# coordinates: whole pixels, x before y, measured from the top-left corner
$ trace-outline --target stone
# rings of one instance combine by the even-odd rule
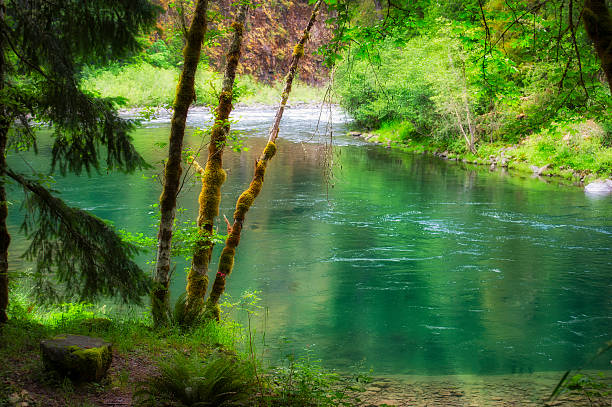
[[[352,131],[347,134],[350,136],[355,137],[359,137],[363,134],[360,132],[356,131]]]
[[[534,165],[530,166],[530,169],[533,171],[534,175],[540,176],[544,174],[543,173],[551,167],[550,163],[545,165],[541,167],[539,167]]]
[[[594,181],[585,186],[585,192],[588,194],[600,195],[604,195],[612,193],[612,180],[608,179],[604,180],[600,180]]]
[[[53,370],[57,372],[61,375],[66,376],[78,381],[97,381],[105,376],[112,362],[112,353],[111,344],[99,338],[79,335],[59,335],[51,339],[42,340],[40,344],[43,364],[46,370]]]

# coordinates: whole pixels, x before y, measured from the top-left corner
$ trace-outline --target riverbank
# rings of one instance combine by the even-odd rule
[[[207,324],[187,333],[172,327],[156,331],[144,320],[126,319],[121,321],[93,316],[86,308],[74,305],[59,320],[57,315],[48,314],[46,323],[35,322],[32,318],[14,315],[10,322],[1,329],[3,345],[0,349],[0,356],[4,362],[0,368],[0,406],[12,407],[109,406],[137,406],[137,391],[152,378],[160,377],[160,362],[170,360],[178,355],[185,357],[200,357],[202,361],[216,352],[223,352],[239,363],[253,363],[253,354],[243,353],[246,339],[240,327],[231,322]],[[547,400],[564,372],[550,372],[512,375],[384,376],[367,377],[363,375],[341,376],[323,369],[314,362],[297,361],[292,367],[268,369],[259,365],[250,378],[245,378],[253,388],[247,405],[318,406],[363,406],[374,407],[443,406],[498,407],[521,406],[609,406],[612,398],[606,390],[612,388],[612,375],[603,376],[597,372],[582,372],[598,379],[603,389],[586,387],[585,391],[595,390],[598,394],[590,393],[590,399],[578,391],[567,393],[551,402]],[[100,337],[113,343],[113,359],[108,375],[100,383],[81,383],[70,381],[44,370],[40,355],[39,341],[61,333],[68,333]]]
[[[138,393],[154,379],[165,376],[168,363],[191,361],[205,365],[207,360],[221,354],[232,364],[248,366],[241,380],[246,382],[246,405],[275,406],[354,406],[380,407],[435,406],[457,407],[562,406],[609,406],[612,401],[612,374],[583,370],[581,385],[553,400],[547,400],[564,372],[538,372],[526,374],[429,376],[425,375],[393,375],[381,376],[374,373],[345,372],[341,374],[324,369],[319,362],[302,358],[274,367],[262,366],[252,334],[226,316],[221,323],[212,322],[198,326],[191,330],[182,330],[176,326],[154,330],[145,314],[125,312],[112,316],[105,312],[105,307],[82,304],[68,304],[44,310],[35,308],[22,296],[11,299],[10,322],[0,327],[2,342],[0,352],[0,407],[123,406],[140,405]],[[61,334],[85,335],[102,338],[113,345],[112,363],[107,376],[97,383],[81,383],[63,378],[44,369],[40,353],[40,341]],[[174,384],[174,400],[182,400],[184,380],[193,380],[187,375]]]
[[[224,315],[221,322],[210,321],[187,330],[172,326],[154,329],[147,312],[131,310],[107,312],[106,307],[75,303],[43,309],[33,306],[22,294],[11,298],[8,323],[0,326],[0,361],[0,407],[30,407],[154,406],[169,405],[163,400],[172,400],[171,405],[188,407],[234,391],[231,386],[238,382],[242,404],[229,405],[296,406],[321,406],[356,405],[358,393],[348,393],[361,387],[361,383],[323,369],[317,362],[304,359],[289,360],[276,366],[263,366],[256,347],[254,334]],[[41,358],[40,344],[41,340],[68,334],[98,337],[112,344],[112,362],[106,376],[98,382],[86,383],[68,379],[44,368]],[[196,386],[206,397],[190,394],[189,386]],[[140,392],[144,389],[148,389],[144,396],[155,395],[152,405]],[[211,361],[220,361],[213,370],[205,370]]]
[[[582,186],[599,179],[606,179],[612,177],[612,148],[602,146],[603,129],[590,120],[566,129],[559,129],[555,132],[532,135],[524,138],[517,144],[479,142],[474,153],[467,151],[462,143],[442,144],[429,138],[413,139],[402,137],[402,124],[392,124],[372,132],[351,131],[351,136],[360,138],[368,142],[419,154],[431,154],[438,157],[471,165],[486,166],[491,169],[513,170],[538,177],[552,177],[578,186]]]
[[[586,397],[577,393],[566,394],[552,401],[547,400],[564,372],[538,372],[530,374],[492,375],[485,376],[471,375],[427,376],[396,376],[376,377],[367,387],[360,397],[364,406],[378,406],[417,407],[434,406],[457,407],[469,406],[474,407],[502,407],[519,406],[523,407],[560,406],[572,407],[593,406],[609,406],[612,401],[612,396],[594,397],[590,400]],[[608,375],[605,383],[612,387],[612,376]],[[598,377],[598,372],[582,372],[588,375]]]

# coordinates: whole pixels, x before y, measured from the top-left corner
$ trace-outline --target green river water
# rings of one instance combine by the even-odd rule
[[[290,352],[303,355],[304,349],[324,360],[326,366],[345,371],[360,363],[380,374],[493,374],[550,371],[581,367],[612,334],[612,198],[586,196],[582,189],[445,161],[436,158],[393,151],[344,136],[335,137],[333,178],[327,182],[322,145],[326,137],[313,136],[320,115],[317,109],[290,109],[286,113],[276,156],[269,167],[263,191],[249,213],[228,290],[234,299],[246,290],[257,290],[267,315],[264,329],[261,318],[252,322],[259,332],[266,329],[266,355],[275,361]],[[114,222],[116,226],[134,232],[144,231],[154,235],[150,214],[160,192],[160,184],[140,175],[105,174],[57,179],[57,188],[66,200]],[[231,168],[224,191],[221,212],[230,217],[238,194],[249,184],[255,159],[263,147],[273,111],[264,109],[243,109],[235,115],[241,120],[234,126],[245,131],[249,152],[226,154],[225,167]],[[167,117],[147,123],[134,134],[137,146],[148,161],[158,167],[167,151],[154,145],[167,140],[169,129]],[[48,169],[50,147],[41,144],[38,157],[27,155],[9,157],[13,167]],[[13,269],[24,267],[18,257],[27,242],[17,232],[20,221],[16,204],[11,207],[12,243],[11,262]],[[195,219],[199,181],[186,183],[180,201],[186,219]],[[184,289],[185,262],[179,260],[172,286],[174,298]],[[190,129],[207,122],[207,114],[195,112],[189,118]],[[610,368],[610,354],[589,366],[598,369]],[[334,112],[336,134],[344,134],[341,113]],[[201,142],[190,135],[187,144],[196,149]],[[154,254],[150,254],[138,259],[145,268]]]

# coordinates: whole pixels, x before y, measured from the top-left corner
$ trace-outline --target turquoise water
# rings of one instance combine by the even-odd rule
[[[344,136],[336,136],[331,179],[324,174],[329,157],[319,143],[328,138],[312,134],[327,123],[326,112],[320,122],[318,109],[292,109],[287,111],[278,146],[280,151],[269,167],[263,191],[248,216],[228,290],[235,299],[246,290],[258,290],[266,315],[266,355],[275,361],[287,353],[310,353],[323,359],[328,367],[344,370],[361,363],[379,373],[416,374],[483,374],[562,370],[581,366],[612,334],[612,198],[587,197],[580,188],[468,166],[435,158],[393,151]],[[138,175],[104,174],[87,177],[56,178],[63,198],[133,232],[151,230],[150,206],[160,194],[160,183]],[[249,152],[226,154],[225,167],[231,168],[223,197],[221,212],[230,217],[238,194],[248,185],[255,159],[265,144],[265,134],[274,112],[266,110],[241,110],[237,115]],[[167,117],[147,124],[134,134],[137,146],[150,163],[158,167],[166,152],[153,144],[167,139],[169,129]],[[195,218],[199,179],[187,181],[180,199],[185,219]],[[12,166],[25,168],[27,163],[40,170],[48,167],[49,148],[41,145],[39,156],[11,156]],[[23,267],[17,256],[26,243],[17,233],[19,222],[15,203],[10,219],[14,237],[11,253],[13,270]],[[184,289],[184,261],[179,261],[172,285],[174,297]],[[207,122],[205,113],[190,115],[191,127]],[[336,134],[343,134],[341,113],[334,112]],[[610,368],[609,354],[590,367]],[[197,150],[201,141],[189,136],[188,144]],[[138,259],[145,268],[154,254],[150,254]],[[252,321],[261,333],[262,319]],[[160,169],[147,171],[149,177]]]

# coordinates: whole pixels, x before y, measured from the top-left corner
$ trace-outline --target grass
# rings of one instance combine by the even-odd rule
[[[518,144],[512,145],[507,143],[482,141],[476,144],[476,155],[466,151],[465,144],[459,138],[451,140],[440,140],[428,137],[422,137],[417,139],[409,138],[413,128],[409,123],[403,122],[383,123],[379,129],[373,132],[375,136],[373,140],[407,151],[421,153],[425,151],[444,153],[450,159],[465,160],[473,164],[490,165],[492,156],[497,162],[501,162],[502,155],[508,159],[508,168],[531,173],[531,166],[549,166],[544,175],[556,176],[571,180],[581,180],[585,182],[600,178],[606,178],[612,176],[612,149],[607,141],[609,135],[600,125],[591,120],[578,120],[570,122],[556,123],[541,132],[523,138]]]
[[[158,67],[145,63],[140,63],[125,66],[94,70],[88,73],[83,82],[85,89],[98,93],[102,96],[120,98],[126,106],[132,108],[171,105],[174,99],[176,86],[180,72],[179,69]],[[260,83],[248,75],[238,75],[235,90],[238,102],[248,104],[263,104],[270,105],[278,103],[284,84],[280,82],[269,84]],[[207,66],[200,66],[197,73],[195,86],[196,90],[196,105],[204,105],[216,102],[216,95],[220,92],[222,76],[214,72]],[[305,103],[323,101],[324,89],[310,86],[297,80],[293,87],[290,99],[291,103],[301,102]]]
[[[211,320],[186,331],[174,326],[161,329],[153,329],[147,310],[111,309],[103,305],[71,303],[45,308],[35,306],[24,292],[17,288],[12,290],[8,323],[0,326],[0,406],[12,406],[24,401],[30,406],[89,406],[113,404],[116,399],[138,401],[143,405],[164,405],[162,400],[181,400],[176,406],[207,405],[199,403],[204,399],[216,398],[225,405],[234,405],[239,402],[243,405],[282,406],[322,406],[353,405],[357,388],[347,379],[323,369],[318,361],[309,359],[289,360],[280,367],[265,367],[256,353],[252,334],[227,317],[220,323]],[[114,350],[113,361],[108,376],[100,383],[79,384],[44,370],[40,358],[39,344],[42,339],[65,333],[96,336],[113,343]],[[224,309],[233,307],[226,302]]]

